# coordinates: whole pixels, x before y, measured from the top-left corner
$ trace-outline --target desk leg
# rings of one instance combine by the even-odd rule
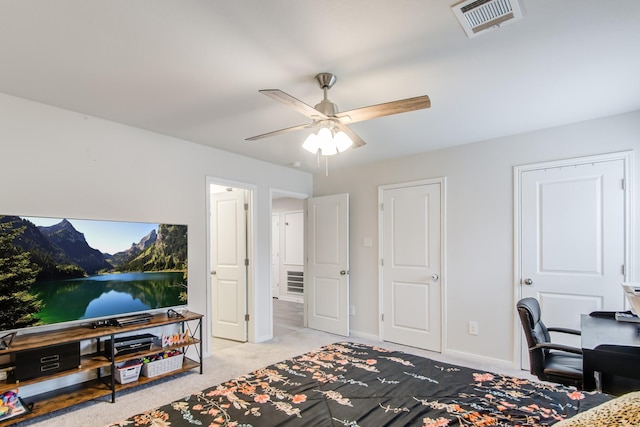
[[[583,349],[583,390],[587,391],[591,391],[595,390],[597,385],[595,378],[596,357],[595,352]]]

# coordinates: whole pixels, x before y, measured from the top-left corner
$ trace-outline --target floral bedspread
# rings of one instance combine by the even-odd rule
[[[156,409],[150,410],[107,427],[134,426],[207,426],[249,427],[255,426],[406,426],[438,427],[443,426],[547,426],[608,400],[607,395],[577,391],[573,388],[543,384],[440,362],[409,354],[361,344],[341,342],[283,361],[212,387]]]

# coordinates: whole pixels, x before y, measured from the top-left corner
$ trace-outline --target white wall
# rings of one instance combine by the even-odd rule
[[[440,177],[447,177],[446,221],[447,295],[445,352],[462,354],[510,364],[513,360],[513,339],[516,322],[514,303],[516,288],[513,278],[513,167],[517,165],[635,149],[635,164],[640,166],[640,111],[628,114],[482,142],[344,170],[331,170],[328,177],[323,174],[314,175],[314,196],[350,192],[350,303],[356,306],[356,316],[350,319],[353,334],[378,335],[378,305],[377,188],[381,185]],[[637,248],[634,269],[637,280],[640,276],[640,227],[636,227],[632,238]],[[640,209],[640,172],[636,172],[633,184],[634,204]],[[471,319],[480,323],[480,335],[472,336],[467,333],[467,324]],[[373,247],[362,247],[362,237],[373,237]],[[370,139],[369,144],[386,143]]]
[[[255,287],[252,297],[256,311],[254,315],[254,329],[250,335],[257,341],[270,337],[269,240],[271,223],[270,206],[270,187],[298,193],[311,194],[312,176],[303,172],[258,161],[185,141],[6,95],[0,93],[0,214],[172,223],[189,225],[189,308],[207,315],[207,291],[206,176],[255,185]],[[205,337],[209,336],[209,325],[205,323]]]

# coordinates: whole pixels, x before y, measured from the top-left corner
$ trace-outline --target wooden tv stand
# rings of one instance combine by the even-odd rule
[[[124,326],[110,326],[93,328],[89,326],[75,326],[58,330],[16,336],[8,349],[0,350],[0,357],[8,356],[19,351],[35,349],[66,343],[83,343],[93,351],[81,355],[79,367],[32,379],[16,382],[10,380],[0,381],[0,393],[33,384],[49,381],[84,372],[95,372],[96,378],[67,387],[63,387],[39,395],[25,396],[19,393],[25,404],[33,404],[33,409],[30,413],[0,421],[0,426],[5,426],[43,415],[87,401],[110,397],[111,402],[115,402],[117,392],[197,368],[202,375],[202,315],[186,311],[180,314],[184,317],[170,317],[165,313],[155,314],[146,323]],[[150,349],[113,357],[108,356],[103,348],[107,339],[112,345],[118,337],[132,335],[136,332],[172,324],[180,324],[180,330],[188,334],[188,342],[164,348],[154,345]],[[117,363],[152,355],[168,350],[181,350],[185,353],[182,368],[150,378],[140,376],[137,381],[125,384],[117,383],[115,377]],[[186,357],[186,350],[194,345],[197,355],[196,360]],[[6,368],[11,366],[2,365]]]

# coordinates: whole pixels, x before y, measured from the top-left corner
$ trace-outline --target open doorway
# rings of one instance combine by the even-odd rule
[[[304,311],[305,294],[304,289],[304,255],[305,235],[304,231],[305,223],[304,218],[305,200],[306,196],[272,191],[271,196],[271,208],[272,220],[271,234],[272,238],[271,255],[271,283],[273,326],[273,337],[276,338],[301,329],[306,326]]]

